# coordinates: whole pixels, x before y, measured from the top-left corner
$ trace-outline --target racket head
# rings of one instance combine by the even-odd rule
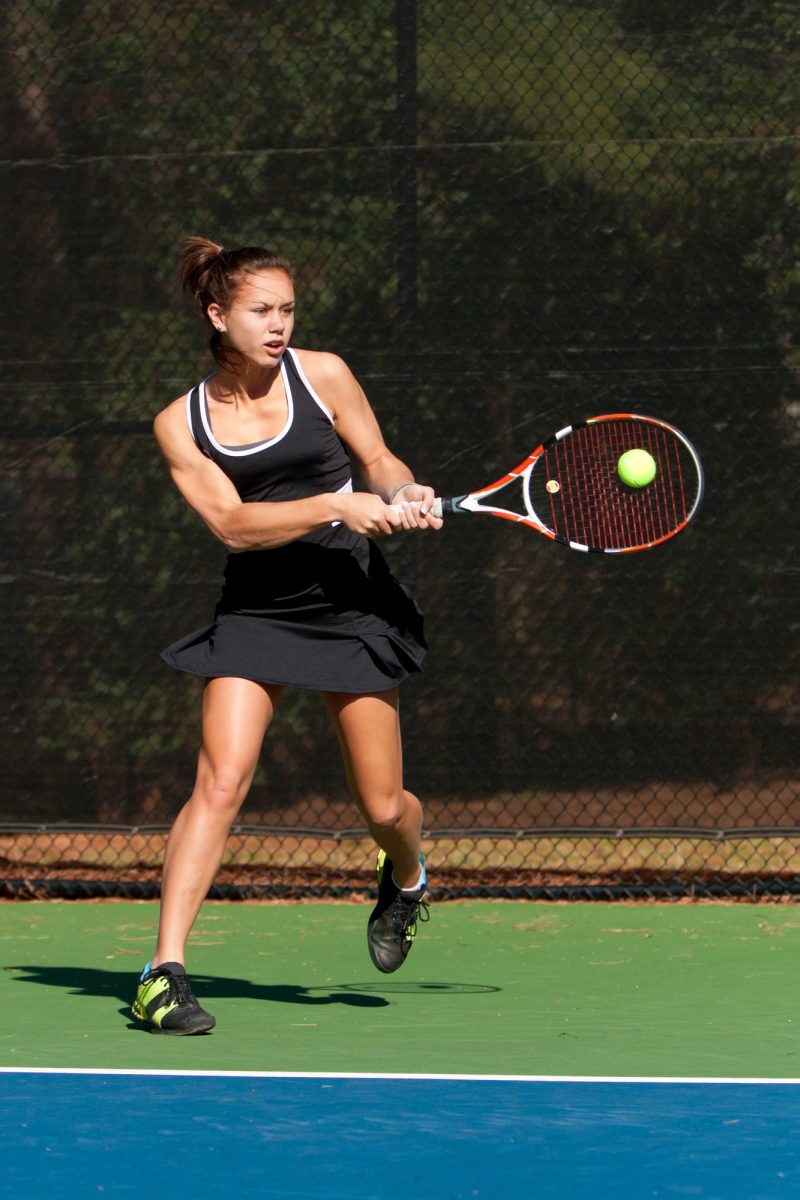
[[[684,434],[666,421],[638,414],[617,413],[597,416],[563,428],[539,446],[513,470],[492,484],[449,502],[451,511],[485,512],[526,525],[548,537],[578,551],[617,554],[648,550],[674,537],[694,518],[703,496],[704,480],[700,456]],[[631,449],[645,449],[656,461],[656,474],[652,482],[640,488],[629,487],[619,476],[617,468],[621,455]],[[525,513],[502,507],[497,495],[511,484],[521,482]]]
[[[561,430],[530,455],[523,469],[525,508],[543,532],[579,551],[619,554],[648,550],[678,535],[696,515],[703,496],[704,478],[699,455],[685,435],[671,424],[656,418],[626,412],[593,417]],[[640,487],[628,486],[617,473],[620,456],[632,449],[643,449],[655,459],[656,473],[652,482]]]

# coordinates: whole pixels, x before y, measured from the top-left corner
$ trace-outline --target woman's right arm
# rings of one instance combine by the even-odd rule
[[[354,532],[370,537],[391,533],[402,525],[397,513],[372,493],[329,493],[294,501],[258,502],[243,502],[231,481],[220,468],[202,453],[191,436],[186,421],[185,398],[181,398],[160,412],[154,422],[154,432],[159,446],[167,461],[172,478],[184,499],[201,517],[215,536],[232,552],[276,548],[339,520]]]

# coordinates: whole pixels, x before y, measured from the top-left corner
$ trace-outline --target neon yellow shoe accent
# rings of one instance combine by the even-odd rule
[[[161,1028],[164,1018],[178,1007],[178,999],[170,996],[171,990],[170,981],[166,975],[155,975],[139,983],[132,1009],[134,1014],[138,1019],[152,1024]]]
[[[133,1016],[147,1025],[151,1032],[181,1035],[188,1035],[207,1032],[215,1026],[216,1022],[213,1016],[201,1008],[192,992],[183,967],[176,963],[168,963],[151,970],[149,963],[141,975],[132,1007]]]

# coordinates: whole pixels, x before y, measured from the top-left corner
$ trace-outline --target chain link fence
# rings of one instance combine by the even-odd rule
[[[800,866],[797,631],[798,299],[798,4],[756,0],[599,0],[595,2],[308,0],[298,9],[239,0],[113,5],[107,0],[12,0],[1,13],[5,144],[0,195],[6,267],[1,438],[3,787],[0,802],[0,895],[155,894],[165,831],[190,789],[198,737],[199,683],[162,667],[158,649],[210,618],[224,553],[174,492],[149,431],[154,413],[209,370],[200,324],[179,300],[176,258],[187,234],[275,247],[299,265],[298,345],[340,352],[363,383],[393,448],[442,494],[460,493],[498,476],[555,428],[597,412],[636,411],[664,417],[688,432],[704,459],[708,490],[697,526],[660,551],[613,560],[570,554],[502,521],[454,521],[438,538],[393,538],[385,553],[425,609],[431,651],[426,672],[402,691],[408,783],[425,800],[427,850],[438,895],[792,895]],[[350,894],[368,885],[373,851],[346,794],[335,739],[316,696],[287,693],[220,875],[216,895]]]

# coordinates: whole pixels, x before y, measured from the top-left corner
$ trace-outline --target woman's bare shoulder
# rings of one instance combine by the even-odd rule
[[[335,384],[351,377],[351,373],[345,361],[337,354],[325,351],[316,351],[293,348],[303,370],[312,382],[318,381]]]
[[[177,398],[158,412],[153,421],[153,430],[157,439],[162,443],[166,440],[171,440],[175,437],[180,435],[184,428],[188,434],[186,411],[186,405],[188,393]]]

